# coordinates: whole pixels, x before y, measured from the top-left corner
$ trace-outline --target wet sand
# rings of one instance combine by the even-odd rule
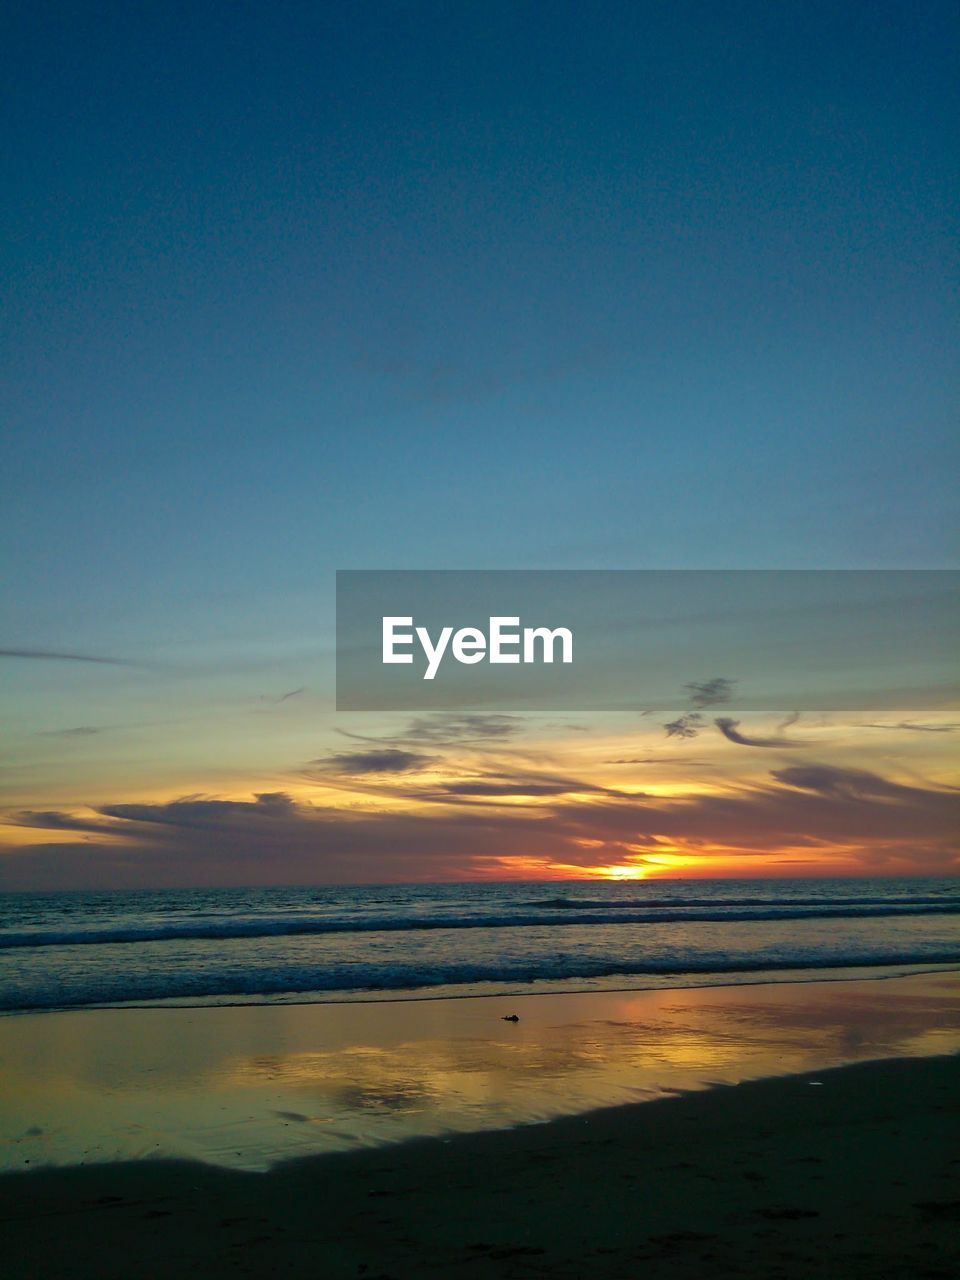
[[[128,1280],[132,1277],[272,1276],[414,1280],[422,1276],[509,1277],[830,1277],[949,1277],[960,1263],[960,1056],[873,1063],[726,1087],[519,1128],[285,1162],[268,1173],[246,1173],[189,1162],[147,1161],[8,1174],[0,1178],[0,1256],[8,1280],[37,1276]]]
[[[935,972],[893,979],[779,983],[763,985],[382,1003],[217,1008],[88,1010],[0,1017],[0,1170],[160,1157],[193,1160],[255,1173],[291,1158],[523,1125],[703,1088],[885,1059],[938,1056],[960,1051],[960,979],[956,973]]]

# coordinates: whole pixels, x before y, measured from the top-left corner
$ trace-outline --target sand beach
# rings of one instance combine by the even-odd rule
[[[97,1278],[208,1276],[374,1277],[410,1280],[427,1275],[558,1277],[704,1276],[945,1277],[955,1273],[960,1194],[960,992],[954,973],[939,971],[909,977],[489,999],[230,1008],[87,1010],[1,1018],[0,1240],[5,1276]]]
[[[851,1277],[951,1277],[960,1261],[960,1059],[954,1057],[870,1064],[723,1088],[505,1131],[412,1142],[397,1147],[288,1161],[266,1174],[241,1173],[188,1162],[148,1161],[5,1175],[0,1181],[0,1237],[5,1274],[13,1280],[41,1275],[87,1280],[182,1277],[279,1276],[414,1280],[421,1276],[510,1277]]]

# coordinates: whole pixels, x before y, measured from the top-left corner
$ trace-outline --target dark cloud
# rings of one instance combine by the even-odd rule
[[[817,792],[821,794],[854,798],[874,798],[879,797],[898,800],[913,800],[921,798],[928,794],[923,788],[910,787],[891,782],[869,771],[818,764],[810,764],[788,767],[773,771],[772,777],[789,786]]]
[[[717,717],[714,722],[719,731],[730,741],[740,745],[751,747],[782,748],[789,748],[801,745],[795,741],[780,736],[766,737],[752,737],[740,733],[738,727],[740,722],[727,717]]]
[[[701,708],[724,703],[730,701],[736,681],[723,677],[716,677],[702,682],[689,682],[684,687],[690,691],[689,700],[696,707]]]
[[[794,725],[800,720],[801,716],[799,711],[794,711],[777,725],[777,734],[781,733]]]
[[[667,737],[679,737],[685,739],[696,737],[702,726],[702,716],[698,713],[689,713],[663,725]]]
[[[10,825],[48,830],[58,830],[107,835],[116,834],[116,825],[100,818],[77,815],[55,810],[22,810],[10,816],[7,820]]]
[[[188,797],[164,804],[117,804],[80,816],[53,811],[15,815],[15,822],[49,830],[86,834],[84,842],[36,845],[0,853],[0,883],[5,887],[115,887],[153,885],[346,883],[428,879],[458,879],[474,870],[478,860],[529,854],[551,857],[558,836],[549,817],[472,809],[462,813],[362,812],[299,804],[287,795],[267,795],[247,802]]]
[[[17,826],[100,835],[118,836],[137,840],[158,838],[153,828],[160,825],[181,829],[227,829],[239,823],[252,830],[251,824],[266,820],[287,819],[297,811],[294,802],[284,793],[260,793],[251,801],[231,801],[201,796],[188,796],[163,804],[123,803],[100,806],[86,814],[75,814],[54,810],[25,810],[14,814],[7,820]]]
[[[347,775],[360,775],[410,772],[424,769],[434,763],[436,758],[429,755],[386,747],[378,749],[348,753],[339,753],[312,761],[311,766],[326,772]]]
[[[228,801],[198,796],[188,796],[163,805],[147,804],[121,804],[102,806],[97,812],[107,817],[148,824],[167,824],[175,827],[200,828],[211,826],[229,826],[238,819],[259,821],[264,820],[288,819],[297,813],[296,804],[285,792],[256,793],[254,801]]]

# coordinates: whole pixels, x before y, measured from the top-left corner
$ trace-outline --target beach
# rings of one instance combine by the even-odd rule
[[[960,1058],[945,1057],[869,1064],[722,1088],[513,1129],[286,1162],[266,1174],[241,1173],[189,1162],[147,1161],[5,1175],[0,1181],[0,1243],[6,1277],[48,1276],[121,1280],[128,1277],[251,1276],[407,1278],[452,1274],[482,1277],[780,1276],[785,1277],[949,1277],[960,1259],[956,1218],[960,1212]]]
[[[5,1276],[97,1277],[220,1275],[412,1278],[427,1275],[622,1277],[637,1275],[948,1276],[955,1261],[960,1187],[960,983],[955,972],[933,971],[909,976],[494,998],[190,1008],[97,1009],[9,1015],[0,1022],[0,1237]]]
[[[223,1006],[112,1008],[17,1013],[0,1017],[0,1170],[163,1158],[192,1160],[247,1172],[264,1172],[289,1159],[532,1124],[684,1092],[883,1059],[936,1056],[960,1051],[960,979],[955,971],[936,969],[908,976],[836,977],[807,973],[791,981],[555,994]]]

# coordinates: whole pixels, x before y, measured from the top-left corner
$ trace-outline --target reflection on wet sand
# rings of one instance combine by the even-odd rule
[[[410,1137],[512,1125],[718,1083],[819,1069],[865,1059],[935,1054],[960,1050],[960,978],[942,972],[878,982],[864,981],[532,997],[517,1000],[447,1000],[417,1003],[91,1011],[0,1019],[0,1167],[174,1154],[256,1170],[287,1156],[397,1141]],[[519,1023],[503,1022],[504,1012],[520,1012]]]

